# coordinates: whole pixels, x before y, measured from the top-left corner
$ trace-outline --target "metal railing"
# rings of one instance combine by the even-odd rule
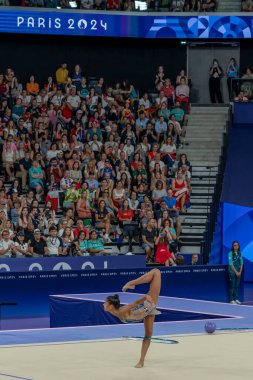
[[[231,110],[229,110],[229,117],[225,127],[225,132],[224,130],[223,137],[222,150],[219,161],[218,172],[216,175],[216,182],[213,195],[212,196],[212,200],[210,204],[209,209],[207,212],[207,218],[206,227],[203,240],[201,243],[201,252],[203,263],[204,265],[209,263],[209,258],[214,235],[217,224],[218,214],[220,206],[220,201],[222,190],[224,174],[226,165],[228,144],[229,137],[229,133],[231,126]]]

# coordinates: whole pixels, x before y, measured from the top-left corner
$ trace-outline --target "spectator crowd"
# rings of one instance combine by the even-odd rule
[[[139,94],[133,83],[127,80],[113,84],[106,83],[104,78],[90,79],[84,75],[78,64],[71,71],[66,63],[62,63],[53,75],[48,76],[46,83],[40,84],[36,81],[36,76],[31,75],[27,83],[21,83],[14,70],[10,68],[0,75],[0,141],[2,160],[0,187],[0,257],[65,256],[107,255],[106,247],[113,242],[119,244],[135,241],[143,247],[148,262],[157,262],[167,265],[175,265],[180,247],[180,236],[181,230],[180,213],[185,213],[190,205],[191,181],[191,164],[184,153],[177,159],[177,150],[181,145],[181,137],[185,127],[185,114],[189,112],[189,89],[187,77],[183,69],[174,81],[167,76],[163,67],[159,67],[154,77],[154,93]]]
[[[70,9],[77,8],[77,9],[96,10],[123,11],[131,12],[132,11],[150,11],[173,12],[188,12],[192,11],[197,12],[214,12],[217,10],[218,2],[217,0],[136,0],[138,1],[130,0],[77,0],[73,1],[67,0],[0,0],[0,5],[9,6],[9,5],[18,6],[38,7]],[[246,0],[249,2],[252,0]]]

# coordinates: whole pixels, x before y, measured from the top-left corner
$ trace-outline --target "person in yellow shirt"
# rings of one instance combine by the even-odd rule
[[[67,83],[68,79],[68,76],[69,72],[67,68],[67,64],[62,62],[61,67],[59,67],[56,71],[56,78],[58,85],[62,85]]]

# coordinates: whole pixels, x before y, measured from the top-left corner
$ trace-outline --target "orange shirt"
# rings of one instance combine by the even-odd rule
[[[39,91],[39,87],[38,83],[34,83],[30,82],[26,84],[26,88],[29,94],[30,93],[38,93]]]

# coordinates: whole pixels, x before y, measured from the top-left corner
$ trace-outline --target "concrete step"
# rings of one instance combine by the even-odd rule
[[[204,189],[202,186],[200,190],[200,187],[195,187],[190,190],[192,190],[191,197],[192,202],[199,203],[197,202],[202,203],[206,201],[207,201],[208,196],[212,198],[212,196],[214,193],[215,189],[215,185],[211,186],[206,186]]]
[[[226,115],[222,115],[214,119],[212,114],[208,115],[204,114],[198,114],[193,116],[188,119],[186,125],[189,126],[190,126],[196,123],[197,124],[203,123],[203,125],[209,125],[213,124],[215,126],[225,125],[227,121],[227,117]]]
[[[214,185],[216,184],[216,180],[215,176],[214,178],[209,177],[211,178],[192,178],[191,181],[191,186],[193,187],[195,185],[199,186]]]
[[[209,211],[210,207],[207,205],[204,207],[200,205],[200,208],[196,208],[194,205],[194,207],[192,206],[189,210],[188,208],[187,215],[192,217],[193,215],[198,216],[207,216],[207,214]]]
[[[202,202],[205,201],[207,202],[208,200],[208,194],[196,194],[198,191],[197,187],[194,192],[191,195],[191,199],[192,203],[193,201],[197,203],[198,200]],[[212,190],[214,189],[209,189]]]
[[[189,225],[196,223],[201,224],[205,223],[207,219],[207,217],[203,215],[202,216],[188,215],[184,216],[186,217],[181,218],[182,220],[182,224],[185,223],[187,223]]]
[[[201,136],[199,132],[197,135],[198,136],[192,136],[190,132],[192,131],[189,131],[189,137],[187,134],[186,137],[182,140],[184,140],[183,142],[186,146],[187,144],[191,145],[193,143],[200,143],[209,142],[213,144],[221,144],[221,140],[220,136],[215,136],[215,139],[212,135],[212,138],[210,142],[210,136]]]
[[[203,229],[205,232],[206,220],[202,219],[204,220],[201,222],[194,222],[190,223],[186,222],[187,223],[183,222],[182,225],[183,231],[186,228],[203,228]]]
[[[203,225],[198,228],[197,229],[195,225],[194,228],[188,227],[189,228],[185,227],[187,226],[183,227],[182,231],[182,235],[186,236],[191,235],[202,235],[205,231],[205,229]]]
[[[192,174],[200,172],[207,172],[207,171],[212,173],[216,173],[218,170],[218,165],[216,166],[208,167],[210,166],[205,166],[205,164],[198,165],[196,164],[192,169]]]
[[[221,12],[240,12],[241,10],[241,6],[236,4],[223,4],[219,7],[218,11]]]
[[[195,236],[187,237],[181,236],[180,239],[182,242],[188,245],[191,245],[200,244],[203,239],[203,236]]]
[[[180,250],[180,253],[185,254],[200,254],[200,245],[188,246],[190,245],[183,245]]]
[[[186,136],[189,135],[192,137],[190,138],[201,137],[201,136],[206,137],[207,132],[208,133],[214,133],[214,137],[218,138],[218,135],[222,135],[225,130],[223,125],[222,129],[220,126],[219,129],[214,127],[215,126],[204,126],[201,124],[198,125],[192,125],[187,128],[187,131]]]
[[[221,150],[221,146],[216,147],[218,146],[216,144],[215,148],[213,145],[213,147],[207,144],[199,144],[199,147],[197,143],[195,148],[194,145],[187,145],[181,150],[182,149],[177,150],[182,153],[182,151],[187,152],[193,152],[194,155],[194,151],[197,154],[202,153],[206,151],[209,151],[214,153],[215,154],[219,153]]]
[[[196,181],[209,180],[216,180],[218,173],[216,172],[211,172],[207,171],[205,172],[201,172],[197,173],[197,172],[191,174],[191,181]],[[192,182],[194,183],[196,182]]]
[[[191,207],[196,206],[201,206],[203,207],[212,202],[212,197],[210,197],[208,201],[208,199],[203,200],[197,199],[199,200],[192,200],[192,197],[191,200]]]
[[[209,160],[210,160],[210,165],[213,165],[218,163],[219,161],[220,152],[215,154],[215,155],[210,151],[208,151],[201,153],[195,154],[191,151],[187,151],[185,152],[190,159],[192,165],[194,165],[194,163],[192,163],[196,160],[200,161]],[[214,160],[214,159],[216,155],[216,162],[212,160]]]
[[[192,104],[191,107],[191,111],[189,115],[189,117],[193,115],[197,115],[198,114],[203,115],[203,114],[207,115],[211,115],[224,114],[228,114],[229,107],[227,106],[218,106],[220,105],[212,106],[199,106],[201,105],[196,106]]]
[[[216,134],[214,139],[210,138],[211,135],[212,137],[212,132],[208,133],[203,134],[201,137],[200,133],[196,133],[196,135],[192,136],[191,140],[188,139],[188,135],[187,135],[182,139],[181,137],[182,147],[178,148],[180,150],[184,149],[188,149],[189,147],[198,148],[204,148],[209,147],[213,149],[222,147],[223,140],[223,133],[219,134],[220,135]]]
[[[212,159],[206,160],[193,159],[193,158],[190,160],[192,167],[203,165],[203,167],[217,167],[219,164],[219,157],[212,157]]]
[[[227,112],[225,113],[216,113],[216,110],[215,110],[211,112],[206,111],[205,113],[201,112],[196,112],[192,111],[188,116],[187,114],[187,120],[191,120],[193,119],[197,120],[200,118],[206,121],[210,121],[211,120],[207,120],[205,116],[207,116],[205,115],[211,116],[212,120],[225,120],[227,117]]]
[[[216,180],[217,174],[218,173],[213,173],[206,171],[207,172],[197,173],[196,172],[191,175],[191,181],[196,180],[207,180],[211,179]]]

